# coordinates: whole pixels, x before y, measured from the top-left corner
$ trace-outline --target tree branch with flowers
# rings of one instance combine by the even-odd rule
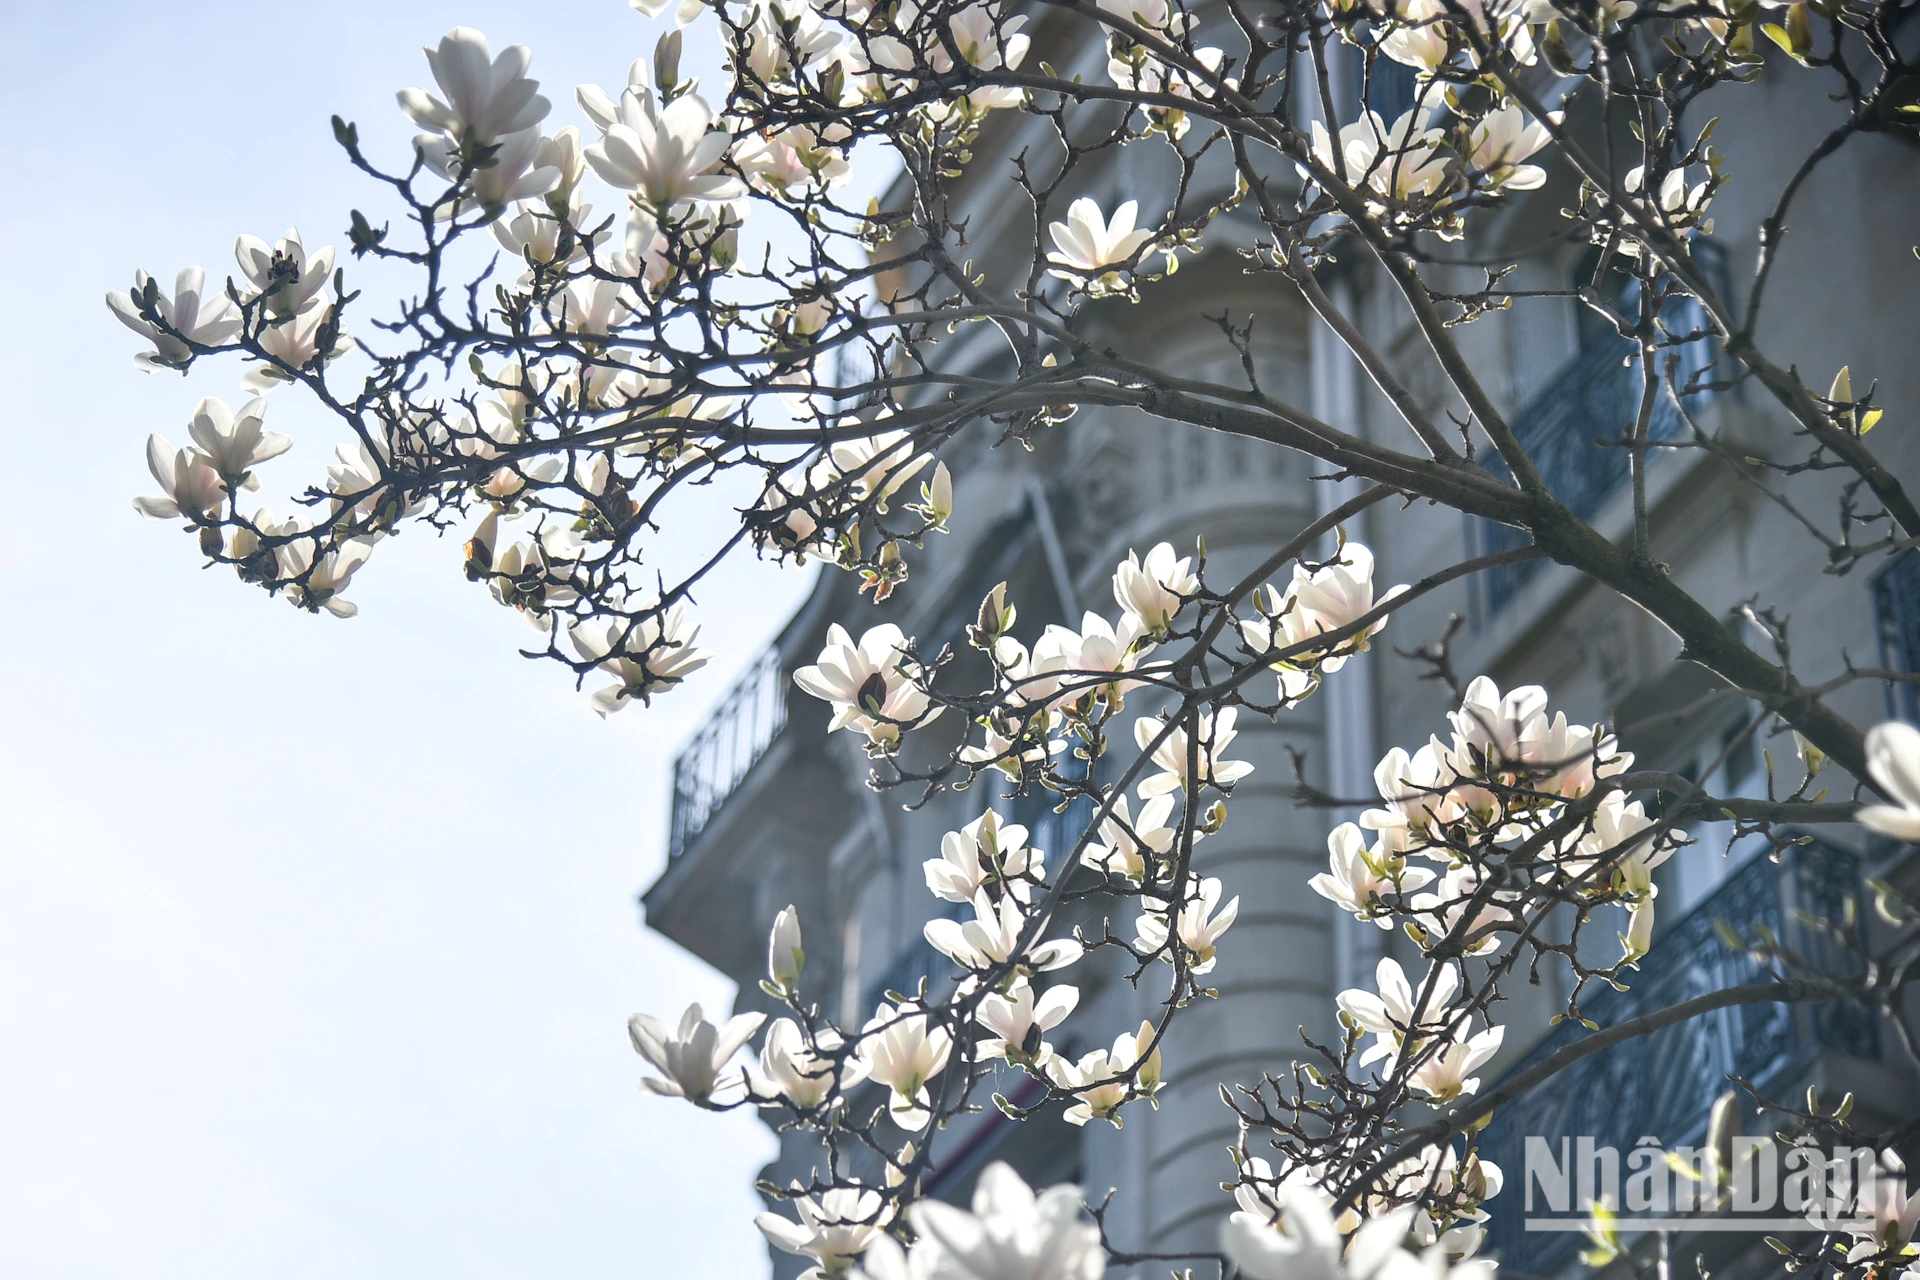
[[[796,681],[866,753],[872,787],[911,802],[978,784],[1091,812],[1069,848],[1041,851],[989,807],[925,861],[928,890],[961,912],[926,929],[958,980],[894,993],[862,1024],[839,1025],[801,992],[802,922],[789,910],[773,926],[766,991],[783,1015],[632,1021],[652,1090],[712,1109],[750,1107],[819,1141],[812,1181],[763,1190],[789,1208],[759,1219],[773,1245],[812,1258],[819,1276],[1091,1279],[1110,1262],[1109,1239],[1070,1187],[1034,1192],[1002,1165],[984,1174],[971,1212],[921,1197],[949,1120],[991,1104],[1016,1120],[1056,1103],[1071,1124],[1114,1123],[1155,1096],[1237,915],[1233,886],[1195,870],[1194,848],[1230,823],[1240,728],[1310,700],[1407,605],[1479,573],[1549,559],[1650,615],[1751,714],[1746,731],[1797,734],[1806,779],[1745,799],[1634,765],[1610,726],[1570,724],[1541,688],[1458,682],[1444,735],[1386,752],[1364,813],[1328,833],[1329,867],[1309,887],[1355,919],[1409,935],[1421,955],[1338,997],[1338,1035],[1234,1094],[1238,1205],[1216,1251],[1168,1261],[1253,1276],[1491,1275],[1480,1228],[1503,1175],[1474,1150],[1504,992],[1549,970],[1566,977],[1565,1019],[1591,990],[1629,983],[1653,936],[1656,870],[1687,838],[1681,822],[1722,815],[1784,849],[1799,824],[1857,822],[1902,841],[1920,840],[1920,731],[1850,722],[1833,695],[1897,671],[1797,671],[1783,619],[1715,612],[1654,558],[1648,478],[1660,455],[1696,453],[1787,514],[1843,573],[1917,546],[1920,509],[1867,437],[1884,412],[1845,369],[1822,391],[1766,341],[1759,310],[1800,190],[1856,138],[1915,131],[1908,2],[1634,4],[1631,0],[1221,0],[682,1],[633,3],[662,33],[615,90],[578,89],[582,125],[550,126],[527,51],[458,27],[426,52],[435,86],[398,95],[420,132],[409,155],[371,156],[346,120],[333,131],[379,203],[349,213],[345,253],[241,235],[225,286],[188,267],[168,291],[144,271],[108,304],[150,346],[136,360],[148,372],[237,364],[253,400],[195,406],[185,448],[151,436],[145,515],[183,526],[201,558],[302,609],[351,617],[347,592],[382,542],[418,525],[464,537],[463,572],[531,626],[531,654],[561,665],[605,716],[669,692],[706,662],[693,605],[701,581],[734,552],[849,572],[878,603],[904,590],[923,542],[967,517],[942,451],[964,431],[1030,447],[1081,409],[1114,407],[1295,452],[1359,488],[1235,580],[1163,543],[1116,565],[1111,614],[1023,633],[1004,585],[985,598],[962,646],[926,647],[890,623],[855,636],[838,627]],[[1639,391],[1633,416],[1592,448],[1626,455],[1633,517],[1613,538],[1556,497],[1463,334],[1519,298],[1559,292],[1624,341]],[[1227,256],[1314,315],[1345,347],[1405,431],[1385,442],[1323,419],[1264,385],[1249,326],[1211,317],[1242,376],[1212,380],[1112,349],[1088,317],[1162,297],[1169,275],[1203,255]],[[1702,262],[1727,173],[1697,104],[1737,103],[1769,59],[1829,92],[1836,121],[1772,198],[1742,305]],[[1610,1032],[1608,1044],[1735,1001],[1855,1000],[1894,1026],[1908,1046],[1919,905],[1884,883],[1873,890],[1891,937],[1853,977],[1816,972],[1772,939],[1741,940],[1776,978]],[[1507,528],[1513,544],[1386,590],[1346,523],[1412,501],[1436,504]],[[1510,285],[1519,252],[1487,237],[1490,219],[1557,173],[1572,195],[1554,241],[1591,246],[1584,277],[1558,292]],[[1078,1008],[1072,967],[1101,950],[1157,994],[1153,1018],[1073,1059],[1049,1040]],[[266,428],[272,397],[310,397],[348,438],[282,515],[245,497],[292,441]],[[692,571],[668,581],[655,556],[672,500],[723,478],[750,497]],[[1699,397],[1743,387],[1774,409],[1786,447],[1751,456],[1698,421]],[[1358,263],[1419,338],[1413,356],[1382,350],[1336,275]],[[686,27],[716,29],[727,66],[712,98],[680,68]],[[1908,1231],[1802,1262],[1857,1276],[1907,1257]],[[1014,237],[976,245],[966,213],[983,183],[1019,210]],[[1124,152],[1154,179],[1108,211],[1089,180]],[[412,273],[411,294],[376,303],[347,284],[368,258]],[[1390,121],[1357,104],[1396,67],[1412,72],[1414,105]],[[942,344],[987,333],[996,359],[962,368]],[[851,178],[892,167],[886,201],[848,198]],[[1032,125],[1010,168],[992,132],[1011,117]],[[1855,797],[1832,800],[1815,778],[1830,761],[1856,780]],[[1809,1107],[1790,1123],[1838,1134],[1847,1118]],[[1033,1086],[1020,1104],[993,1092],[1012,1072]],[[1416,390],[1415,360],[1437,368],[1442,391]],[[1620,944],[1597,964],[1592,931]]]

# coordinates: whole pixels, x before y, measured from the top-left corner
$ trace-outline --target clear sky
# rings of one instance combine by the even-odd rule
[[[458,573],[459,545],[414,531],[383,544],[352,587],[360,618],[309,617],[196,563],[187,536],[131,511],[130,497],[154,491],[141,454],[149,430],[180,441],[198,395],[243,399],[232,365],[188,379],[135,372],[136,339],[101,304],[142,265],[165,281],[194,262],[224,280],[238,232],[343,245],[348,207],[379,208],[330,142],[329,113],[355,118],[370,149],[401,161],[412,130],[393,104],[396,88],[431,82],[419,47],[464,22],[502,45],[526,41],[559,123],[578,120],[571,89],[590,79],[615,90],[653,32],[622,0],[374,0],[147,3],[6,0],[0,4],[7,266],[0,330],[8,483],[0,517],[0,871],[0,1277],[203,1280],[764,1275],[750,1179],[773,1145],[755,1121],[640,1095],[625,1016],[731,999],[715,974],[643,929],[634,899],[663,861],[670,755],[806,590],[806,575],[742,564],[707,592],[700,611],[716,662],[672,697],[602,723],[559,673],[514,655],[531,634]],[[268,492],[317,478],[335,439],[282,390],[268,423],[295,435],[294,451],[264,468]],[[698,532],[728,519],[718,496],[679,527]]]

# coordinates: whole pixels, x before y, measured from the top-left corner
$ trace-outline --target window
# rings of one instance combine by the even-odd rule
[[[1874,578],[1872,587],[1882,663],[1886,668],[1906,672],[1920,672],[1920,550],[1908,549],[1899,555]],[[1920,687],[1910,683],[1888,686],[1888,715],[1911,722],[1920,722]]]

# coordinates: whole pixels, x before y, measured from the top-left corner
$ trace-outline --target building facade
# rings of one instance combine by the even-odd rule
[[[1109,582],[1116,561],[1163,540],[1185,550],[1204,535],[1210,573],[1238,576],[1342,496],[1301,455],[1123,411],[1088,409],[1022,448],[972,426],[942,452],[957,481],[954,530],[915,557],[912,581],[882,607],[859,598],[848,575],[824,572],[814,593],[677,760],[669,865],[645,896],[648,923],[739,982],[742,1007],[756,1007],[768,927],[780,907],[797,904],[807,933],[810,993],[844,1025],[860,1025],[884,995],[950,971],[921,933],[938,908],[921,875],[944,835],[995,807],[1056,858],[1073,843],[1075,815],[997,796],[987,780],[912,810],[863,786],[868,763],[790,678],[819,653],[827,626],[896,622],[928,652],[956,643],[988,589],[1007,581],[1024,637],[1089,610],[1115,617]],[[1729,701],[1679,723],[1652,719],[1712,687],[1651,620],[1557,566],[1534,564],[1452,585],[1397,612],[1376,648],[1274,724],[1243,714],[1234,753],[1257,767],[1233,798],[1234,820],[1196,856],[1243,904],[1210,982],[1220,997],[1189,1011],[1169,1047],[1159,1110],[1131,1109],[1125,1129],[974,1116],[949,1135],[931,1193],[958,1198],[988,1159],[1007,1158],[1036,1184],[1072,1179],[1112,1198],[1106,1222],[1119,1247],[1159,1251],[1214,1247],[1235,1126],[1217,1088],[1287,1071],[1307,1033],[1331,1035],[1336,991],[1365,984],[1389,936],[1343,916],[1305,886],[1326,863],[1326,832],[1343,816],[1294,804],[1291,752],[1305,761],[1307,780],[1340,797],[1370,795],[1373,764],[1390,745],[1414,747],[1443,725],[1448,695],[1391,649],[1434,642],[1456,614],[1455,669],[1510,685],[1543,683],[1572,720],[1611,722],[1645,765],[1710,777],[1716,794],[1761,793],[1759,749],[1722,750],[1750,712]],[[1762,337],[1810,375],[1847,365],[1878,380],[1886,459],[1900,475],[1920,475],[1909,420],[1920,407],[1913,210],[1920,207],[1920,149],[1895,138],[1865,138],[1834,159],[1800,206]],[[1793,615],[1796,668],[1817,675],[1852,659],[1920,670],[1920,565],[1913,551],[1877,570],[1826,574],[1820,547],[1743,478],[1690,452],[1654,456],[1649,485],[1656,556],[1701,599],[1728,613],[1748,601]],[[1519,1135],[1560,1127],[1631,1145],[1646,1132],[1676,1143],[1696,1134],[1729,1072],[1782,1090],[1810,1081],[1856,1092],[1868,1113],[1913,1107],[1914,1075],[1868,1021],[1762,1005],[1590,1059],[1576,1079],[1500,1117],[1485,1139],[1517,1183]],[[1149,293],[1147,305],[1101,304],[1088,314],[1098,338],[1194,377],[1238,378],[1239,360],[1200,313],[1252,315],[1262,385],[1344,428],[1395,442],[1406,429],[1330,333],[1269,277],[1243,275],[1225,229],[1219,246]],[[1630,415],[1619,337],[1586,324],[1572,299],[1532,299],[1464,331],[1496,397],[1561,498],[1611,537],[1627,530],[1625,453],[1591,448]],[[1832,908],[1868,873],[1900,872],[1902,852],[1827,832],[1780,866],[1708,828],[1663,870],[1661,932],[1636,989],[1588,1010],[1608,1022],[1743,978],[1713,921],[1796,930],[1797,913]],[[1771,66],[1717,135],[1739,180],[1718,198],[1713,250],[1736,297],[1779,166],[1817,140],[1818,89]],[[1370,510],[1348,532],[1375,549],[1380,583],[1407,582],[1507,542],[1509,532],[1433,506]],[[1434,410],[1447,408],[1438,373],[1378,282],[1357,264],[1331,285]],[[1139,1023],[1152,1003],[1096,952],[1072,971],[1083,997],[1061,1051],[1080,1053]],[[996,198],[994,157],[1028,146],[1029,117],[1004,112],[981,145],[970,235],[977,245],[1031,243],[1016,203]],[[1751,454],[1788,448],[1781,416],[1753,396],[1726,394],[1690,406],[1705,430]],[[1561,993],[1542,988],[1507,1004],[1508,1043],[1492,1074],[1537,1060],[1580,1029],[1545,1027]],[[1490,250],[1547,241],[1570,187],[1561,175],[1476,230]],[[1493,1243],[1522,1274],[1572,1266],[1569,1237],[1542,1242],[1506,1228],[1496,1200]],[[1582,261],[1570,245],[1526,256],[1518,276],[1536,287],[1565,287]],[[1834,697],[1860,723],[1916,712],[1911,685],[1891,707],[1865,682]],[[993,375],[998,354],[981,325],[943,347],[948,367]],[[1125,152],[1088,192],[1111,203],[1154,188]],[[768,1178],[804,1177],[815,1148],[790,1134]],[[1792,756],[1786,739],[1764,740],[1777,763]],[[792,1275],[802,1260],[775,1255],[775,1276]],[[1654,434],[1678,435],[1678,415],[1663,415]],[[1688,359],[1719,358],[1703,341]]]

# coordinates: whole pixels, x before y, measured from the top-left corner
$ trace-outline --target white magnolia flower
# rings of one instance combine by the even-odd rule
[[[872,749],[887,753],[897,748],[903,728],[930,722],[944,709],[935,707],[928,715],[930,698],[901,669],[906,638],[898,626],[888,623],[869,629],[856,644],[840,624],[831,625],[817,664],[796,670],[793,681],[804,691],[831,704],[835,710],[828,731],[850,728],[866,733]]]
[[[925,1128],[932,1118],[927,1083],[945,1068],[951,1048],[951,1037],[945,1029],[930,1025],[925,1014],[884,1003],[864,1027],[858,1051],[868,1078],[890,1089],[889,1113],[896,1125],[913,1133]]]
[[[975,3],[951,16],[948,21],[949,31],[964,60],[981,71],[992,71],[1002,67],[1019,68],[1029,47],[1029,38],[1018,33],[1027,20],[1023,15],[1004,19],[993,4]]]
[[[1401,1209],[1369,1219],[1346,1242],[1334,1221],[1325,1197],[1310,1187],[1290,1183],[1279,1190],[1284,1231],[1260,1223],[1253,1214],[1234,1214],[1222,1225],[1221,1248],[1246,1280],[1445,1280],[1448,1268],[1442,1255],[1437,1270],[1401,1247],[1411,1225],[1412,1209]],[[1491,1263],[1472,1273],[1474,1280],[1492,1280]],[[1452,1274],[1464,1280],[1463,1269],[1456,1268]]]
[[[1164,639],[1184,599],[1193,596],[1199,589],[1198,578],[1191,572],[1191,557],[1177,558],[1171,543],[1163,542],[1154,546],[1142,561],[1131,550],[1126,560],[1117,567],[1113,579],[1113,594],[1120,607],[1130,616],[1139,618],[1144,631],[1155,640]]]
[[[1022,976],[1004,992],[992,991],[983,997],[976,1013],[976,1021],[994,1036],[979,1043],[978,1052],[981,1058],[1002,1058],[1043,1067],[1053,1055],[1053,1048],[1042,1037],[1058,1025],[1078,1006],[1079,988],[1064,984],[1052,986],[1036,998],[1031,982]]]
[[[942,1266],[928,1273],[944,1280],[1100,1280],[1108,1263],[1097,1226],[1081,1218],[1082,1200],[1078,1187],[1062,1184],[1036,1194],[1006,1163],[996,1161],[981,1172],[972,1201],[972,1213],[935,1199],[922,1199],[906,1210],[909,1220],[923,1239],[914,1249],[917,1254],[930,1242],[938,1246]]]
[[[178,274],[172,299],[153,287],[154,312],[172,332],[168,332],[142,317],[134,299],[145,296],[154,282],[145,270],[137,270],[132,292],[111,292],[106,295],[107,304],[124,325],[153,343],[156,350],[135,355],[136,366],[147,372],[159,368],[182,368],[193,357],[192,345],[219,346],[238,334],[242,322],[240,314],[223,291],[204,297],[205,275],[203,268],[187,267]]]
[[[1389,807],[1363,811],[1358,825],[1381,832],[1389,849],[1397,854],[1424,847],[1435,835],[1435,826],[1456,821],[1465,811],[1453,789],[1457,780],[1447,752],[1433,741],[1410,754],[1398,746],[1390,749],[1375,768],[1374,777],[1377,789]]]
[[[1083,946],[1073,939],[1058,939],[1034,945],[1030,951],[1020,951],[1019,942],[1028,922],[1024,903],[1013,894],[1003,895],[996,905],[982,888],[972,900],[976,919],[965,922],[941,917],[928,922],[922,931],[929,944],[968,970],[983,971],[1017,960],[1020,969],[1036,973],[1061,968],[1078,961],[1084,952]]]
[[[796,991],[804,967],[805,957],[800,926],[796,908],[790,905],[778,913],[770,933],[768,968],[770,982],[775,988],[788,993]]]
[[[1376,970],[1378,995],[1355,988],[1342,991],[1337,997],[1338,1006],[1362,1029],[1374,1033],[1378,1039],[1359,1059],[1363,1065],[1391,1055],[1409,1033],[1421,1041],[1446,1029],[1453,1017],[1449,1007],[1460,989],[1457,971],[1446,965],[1434,966],[1416,991],[1398,962],[1390,957],[1379,960]],[[1423,998],[1419,1022],[1415,1022],[1415,1004]]]
[[[1446,1045],[1422,1062],[1409,1077],[1409,1083],[1415,1092],[1435,1105],[1446,1103],[1461,1095],[1477,1093],[1479,1080],[1470,1074],[1491,1059],[1501,1046],[1505,1029],[1495,1026],[1477,1033],[1463,1041]]]
[[[666,1078],[642,1078],[641,1089],[654,1095],[681,1097],[703,1106],[717,1093],[741,1082],[736,1075],[722,1076],[730,1061],[766,1020],[763,1013],[753,1012],[736,1015],[719,1028],[704,1020],[700,1004],[690,1004],[675,1030],[650,1015],[636,1014],[629,1019],[629,1036],[637,1052]]]
[[[1547,714],[1548,695],[1542,686],[1528,684],[1503,695],[1490,677],[1479,676],[1469,684],[1459,709],[1448,714],[1454,733],[1451,765],[1461,773],[1514,780],[1517,770],[1526,770],[1547,763],[1547,742],[1550,730]]]
[[[1912,1252],[1909,1248],[1920,1225],[1920,1189],[1911,1196],[1906,1195],[1904,1171],[1897,1156],[1887,1156],[1877,1163],[1856,1194],[1855,1213],[1872,1220],[1872,1227],[1857,1226],[1847,1228],[1855,1243],[1848,1253],[1849,1262],[1861,1261],[1889,1250]]]
[[[662,613],[653,612],[659,602],[649,596],[638,603],[643,615],[633,620],[614,618],[584,620],[569,627],[569,639],[580,658],[596,663],[598,669],[617,678],[618,683],[601,688],[592,696],[595,709],[603,717],[619,710],[636,699],[646,702],[652,694],[675,686],[711,660],[712,652],[693,646],[701,627],[693,622],[684,601],[677,602]]]
[[[209,397],[199,401],[189,428],[190,435],[205,453],[229,489],[258,489],[258,479],[251,474],[253,466],[286,452],[292,445],[291,437],[266,431],[263,423],[268,401],[258,397],[247,402],[236,415],[221,399]]]
[[[1136,883],[1144,880],[1147,869],[1146,852],[1151,851],[1157,858],[1164,859],[1172,848],[1179,829],[1169,821],[1175,804],[1173,795],[1162,794],[1145,801],[1137,820],[1130,816],[1127,797],[1123,794],[1115,797],[1111,813],[1101,821],[1099,828],[1101,843],[1091,844],[1082,852],[1081,860],[1084,865],[1109,875],[1116,875]],[[1204,834],[1196,830],[1193,837],[1196,843]]]
[[[1655,203],[1671,223],[1680,226],[1688,225],[1705,211],[1708,202],[1706,181],[1688,188],[1684,167],[1668,170],[1662,179]],[[1645,165],[1633,167],[1625,176],[1623,187],[1628,194],[1641,195],[1645,182]]]
[[[1626,800],[1622,792],[1610,792],[1590,815],[1588,832],[1580,839],[1576,857],[1561,861],[1561,869],[1570,877],[1582,876],[1595,862],[1604,861],[1611,867],[1611,886],[1624,899],[1632,903],[1655,894],[1652,872],[1670,858],[1682,842],[1678,833],[1661,830],[1661,823],[1646,815],[1640,802]]]
[[[1649,895],[1629,907],[1628,929],[1619,935],[1623,950],[1622,963],[1635,963],[1646,956],[1650,950],[1655,919],[1655,898]]]
[[[1137,1033],[1123,1033],[1117,1037],[1111,1050],[1097,1049],[1075,1061],[1056,1055],[1047,1062],[1046,1073],[1055,1085],[1074,1094],[1077,1100],[1062,1116],[1070,1124],[1083,1125],[1095,1118],[1108,1120],[1116,1128],[1122,1127],[1121,1106],[1132,1098],[1144,1097],[1157,1107],[1155,1096],[1164,1083],[1160,1053],[1151,1022],[1143,1022]],[[1143,1059],[1142,1053],[1152,1044],[1154,1050]],[[1129,1084],[1127,1073],[1133,1073]]]
[[[1153,229],[1134,229],[1139,204],[1131,199],[1118,206],[1110,222],[1102,213],[1097,203],[1089,197],[1079,197],[1070,204],[1066,221],[1051,223],[1048,228],[1055,250],[1048,255],[1049,274],[1073,281],[1099,276],[1131,260],[1140,247],[1155,238]]]
[[[1498,949],[1499,939],[1495,927],[1514,923],[1516,918],[1509,905],[1518,897],[1517,891],[1497,890],[1478,906],[1469,908],[1480,893],[1489,872],[1477,865],[1452,865],[1432,891],[1413,895],[1408,904],[1415,914],[1415,921],[1408,929],[1428,948],[1450,937],[1466,946],[1466,955],[1487,955]]]
[[[1529,120],[1519,106],[1509,105],[1487,113],[1470,128],[1465,157],[1469,166],[1483,175],[1491,190],[1534,190],[1545,184],[1546,172],[1541,166],[1524,163],[1549,142],[1551,136],[1546,122]]]
[[[1920,730],[1901,722],[1886,722],[1874,727],[1866,736],[1867,764],[1872,779],[1894,803],[1890,805],[1871,805],[1863,807],[1856,816],[1862,826],[1908,842],[1920,842]]]
[[[753,1092],[760,1105],[777,1105],[782,1099],[801,1111],[813,1111],[866,1078],[866,1065],[857,1057],[848,1058],[836,1069],[835,1055],[844,1045],[839,1033],[827,1028],[817,1034],[818,1050],[807,1042],[806,1036],[791,1018],[780,1018],[770,1025],[759,1058],[758,1070],[748,1068]]]
[[[880,1191],[855,1185],[830,1188],[815,1199],[801,1195],[792,1202],[800,1220],[795,1222],[775,1213],[760,1213],[754,1223],[773,1244],[787,1252],[815,1259],[816,1266],[802,1273],[803,1280],[837,1280],[849,1273],[855,1259],[878,1238],[891,1215],[891,1206]]]
[[[305,311],[286,319],[269,318],[258,331],[257,340],[263,351],[279,363],[264,361],[250,364],[241,384],[252,390],[265,391],[294,380],[296,374],[345,353],[349,346],[345,327],[336,325],[330,335],[324,329],[332,308],[317,302]],[[330,337],[331,344],[323,348],[321,343]]]
[[[1028,668],[1033,677],[1015,690],[1030,702],[1050,701],[1057,690],[1066,685],[1066,690],[1056,701],[1061,705],[1085,707],[1093,700],[1103,700],[1115,707],[1139,681],[1121,680],[1089,686],[1086,679],[1095,674],[1132,672],[1155,646],[1144,642],[1144,625],[1137,615],[1124,613],[1118,629],[1094,612],[1087,611],[1079,631],[1051,623],[1034,646]]]
[[[371,542],[356,539],[328,552],[315,561],[316,544],[310,540],[289,543],[276,548],[279,576],[289,584],[283,589],[290,602],[312,613],[324,609],[337,618],[357,615],[357,605],[341,597],[354,574],[371,553]]]
[[[857,502],[877,498],[882,505],[932,461],[932,455],[914,452],[908,431],[894,430],[834,443],[831,448],[832,463],[839,475],[849,481],[851,495]]]
[[[1291,1164],[1283,1174],[1277,1174],[1266,1159],[1255,1156],[1246,1158],[1239,1164],[1239,1176],[1233,1190],[1237,1208],[1231,1217],[1244,1220],[1248,1226],[1285,1233],[1288,1229],[1284,1202],[1287,1191],[1296,1190],[1311,1196],[1330,1213],[1333,1199],[1319,1186],[1327,1174],[1321,1166],[1306,1164]],[[1348,1209],[1337,1220],[1341,1234],[1350,1233],[1358,1227],[1362,1217],[1356,1210]]]
[[[1311,148],[1315,160],[1351,185],[1360,186],[1374,195],[1368,207],[1377,214],[1387,211],[1383,199],[1397,203],[1433,197],[1451,180],[1450,163],[1441,145],[1444,135],[1427,125],[1428,110],[1417,106],[1402,114],[1389,129],[1377,113],[1370,111],[1340,131],[1338,150],[1323,123],[1313,121]]]
[[[254,297],[271,316],[291,316],[300,312],[324,287],[333,270],[335,249],[329,246],[308,257],[297,228],[289,228],[277,244],[270,246],[258,237],[243,234],[236,240],[235,255],[242,271],[257,291]]]
[[[1280,618],[1289,645],[1350,626],[1374,610],[1376,603],[1372,580],[1374,561],[1371,551],[1362,544],[1348,542],[1333,561],[1312,570],[1297,564],[1286,598],[1291,605]],[[1339,671],[1349,655],[1368,650],[1368,639],[1387,625],[1383,616],[1356,634],[1338,642],[1318,664],[1326,672]],[[1383,603],[1404,591],[1405,586],[1397,586],[1380,598]]]
[[[1420,889],[1433,880],[1434,872],[1421,868],[1409,868],[1382,838],[1369,850],[1361,828],[1350,822],[1340,824],[1328,836],[1330,872],[1316,874],[1309,883],[1316,892],[1363,921],[1371,920],[1383,929],[1392,929],[1392,912],[1383,895]]]
[[[1175,921],[1173,931],[1189,955],[1190,972],[1197,976],[1209,972],[1215,967],[1217,942],[1237,919],[1240,900],[1237,895],[1221,907],[1222,883],[1218,878],[1190,876]],[[1135,947],[1144,952],[1158,952],[1166,945],[1169,934],[1168,913],[1173,904],[1148,897],[1136,924]],[[1161,958],[1171,962],[1173,957],[1169,953]]]
[[[494,144],[497,149],[488,163],[463,174],[469,159],[457,143],[441,134],[420,134],[414,140],[424,166],[449,182],[464,182],[461,197],[440,206],[436,211],[442,219],[452,219],[478,209],[493,217],[513,202],[547,194],[561,178],[559,168],[538,163],[545,144],[537,128],[529,128],[503,136]]]
[[[165,498],[140,497],[133,500],[134,508],[145,516],[156,518],[186,517],[192,521],[213,514],[227,496],[228,489],[212,459],[198,449],[188,448],[176,450],[165,437],[152,433],[147,446],[147,458],[150,471],[165,493]]]
[[[949,902],[970,903],[985,885],[1006,885],[1016,896],[1028,892],[1027,877],[1038,878],[1043,872],[1044,852],[1026,847],[1028,831],[1022,824],[1004,823],[996,812],[989,810],[957,832],[946,832],[941,841],[941,857],[923,862],[923,869],[928,887],[935,896]]]
[[[1228,706],[1215,713],[1204,713],[1199,716],[1197,758],[1199,767],[1197,782],[1226,790],[1255,770],[1249,762],[1219,759],[1237,735],[1235,724],[1238,708]],[[1175,725],[1153,752],[1152,761],[1163,771],[1145,778],[1136,789],[1143,799],[1157,795],[1183,791],[1189,786],[1187,729],[1184,722]],[[1144,751],[1161,733],[1166,723],[1157,718],[1143,717],[1135,721],[1135,743]]]
[[[1169,0],[1099,0],[1098,7],[1101,11],[1114,17],[1131,22],[1147,30],[1173,36],[1183,33],[1187,25],[1186,13],[1176,11]]]
[[[419,126],[449,135],[458,144],[469,149],[489,145],[506,135],[534,127],[548,114],[550,103],[537,93],[538,83],[524,76],[532,55],[527,45],[510,46],[493,59],[485,35],[471,28],[456,27],[440,40],[438,47],[423,50],[445,100],[417,88],[404,89],[397,95],[403,111]]]
[[[709,107],[696,95],[688,94],[674,100],[652,118],[623,119],[609,125],[601,142],[585,148],[586,159],[601,177],[616,188],[632,191],[654,210],[664,211],[685,201],[721,202],[738,198],[745,191],[739,179],[718,169],[733,141]]]

